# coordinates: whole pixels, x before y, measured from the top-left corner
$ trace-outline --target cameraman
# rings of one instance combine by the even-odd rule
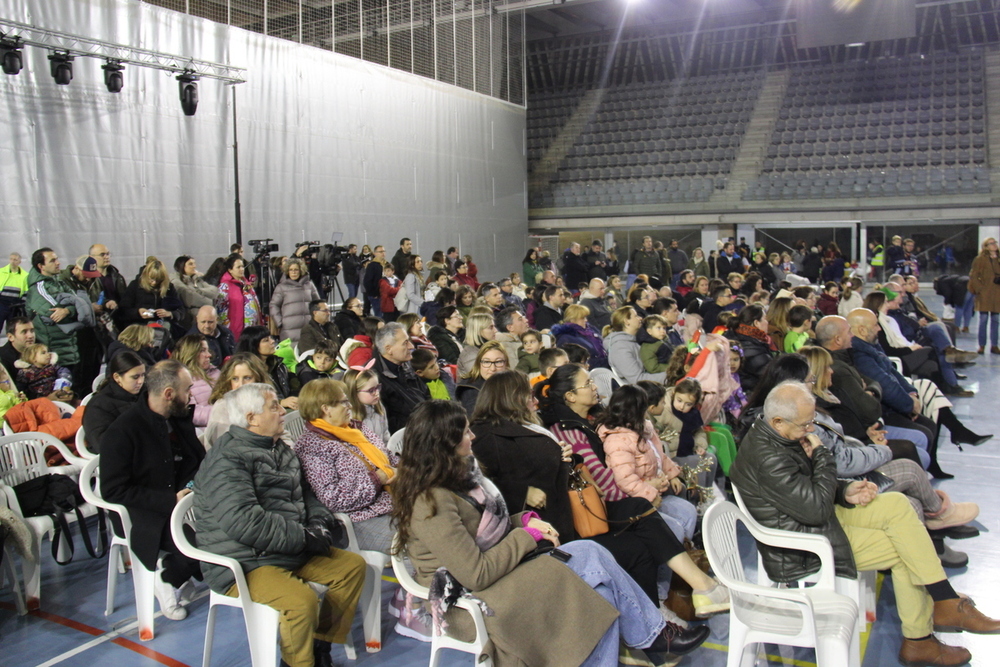
[[[348,298],[352,298],[356,297],[359,289],[361,260],[357,253],[357,244],[350,244],[346,252],[343,256],[342,262],[343,278],[348,290]]]

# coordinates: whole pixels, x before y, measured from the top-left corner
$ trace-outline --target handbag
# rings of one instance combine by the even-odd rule
[[[569,495],[574,527],[579,537],[586,538],[607,533],[609,529],[606,509],[595,481],[588,470],[582,463],[572,469],[569,478]]]
[[[895,481],[890,477],[876,470],[857,476],[851,479],[858,481],[866,481],[874,483],[878,488],[877,492],[880,494],[888,491],[894,487]]]
[[[48,474],[27,480],[13,487],[24,517],[49,516],[54,520],[55,532],[51,540],[53,558],[58,565],[65,565],[72,561],[75,549],[70,527],[66,519],[66,514],[75,512],[86,550],[93,558],[100,559],[107,553],[108,543],[106,516],[103,509],[98,510],[99,549],[95,549],[80,508],[84,501],[76,482],[68,476],[57,474]],[[69,554],[65,561],[58,558],[60,539],[63,534]]]

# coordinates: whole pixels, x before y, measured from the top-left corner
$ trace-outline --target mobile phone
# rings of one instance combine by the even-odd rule
[[[548,553],[553,557],[559,560],[564,563],[571,559],[572,554],[568,553],[557,548],[554,548]]]

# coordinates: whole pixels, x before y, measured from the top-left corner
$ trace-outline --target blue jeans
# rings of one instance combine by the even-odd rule
[[[692,539],[697,525],[697,507],[692,503],[682,498],[675,496],[663,496],[658,511],[672,531],[679,542],[683,543],[685,539]]]
[[[964,304],[960,307],[955,309],[955,319],[954,317],[955,326],[959,328],[967,328],[971,325],[974,313],[974,299],[971,295],[967,295]]]
[[[916,446],[916,450],[922,466],[925,470],[930,466],[931,458],[928,450],[929,446],[927,437],[924,432],[914,429],[910,429],[889,425],[885,425],[888,439],[906,440],[911,442]]]
[[[618,564],[605,548],[589,540],[578,540],[558,548],[573,555],[566,565],[606,600],[619,612],[619,616],[608,629],[582,665],[588,667],[605,667],[618,664],[619,646],[620,640],[630,647],[639,648],[650,646],[666,625],[658,609],[636,583]]]
[[[358,283],[347,283],[348,298],[355,298],[358,293]]]
[[[381,318],[383,315],[380,304],[380,299],[378,296],[374,297],[369,296],[368,299],[371,306],[371,309],[373,316]]]
[[[993,347],[998,345],[998,327],[1000,327],[1000,313],[989,313],[982,311],[979,314],[978,339],[980,347],[985,347],[987,339],[987,321],[989,322],[990,330],[990,343]]]
[[[944,350],[953,345],[944,323],[935,322],[923,327],[922,330],[931,342],[932,346],[936,350],[936,355],[944,381],[949,385],[954,387],[957,383],[957,378],[952,364],[947,362]]]

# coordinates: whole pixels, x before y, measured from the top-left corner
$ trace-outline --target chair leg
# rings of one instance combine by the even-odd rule
[[[279,620],[279,612],[269,607],[256,603],[250,603],[251,609],[243,608],[250,648],[252,667],[274,667],[278,664],[277,651],[277,640]]]
[[[137,615],[139,626],[139,637],[141,641],[151,641],[154,637],[154,601],[155,597],[154,588],[156,572],[147,570],[136,558],[133,562],[132,575],[136,603]]]
[[[218,606],[214,604],[210,604],[207,618],[205,639],[203,655],[203,663],[202,667],[210,667],[212,648],[213,647],[215,618]]]
[[[26,615],[28,611],[21,585],[12,561],[12,550],[5,547],[3,569],[0,573],[0,584],[4,578],[10,579],[13,594],[15,599],[15,603],[18,614],[22,616]]]
[[[430,658],[428,667],[439,667],[440,660],[442,647],[435,641],[432,641]]]
[[[105,616],[109,616],[114,613],[118,573],[116,567],[120,560],[120,553],[122,546],[113,544],[108,555],[107,576],[107,586]]]
[[[729,648],[727,658],[727,667],[740,667],[744,664],[748,647],[756,651],[756,644],[746,645],[747,627],[738,621],[731,615],[730,620],[729,639]]]
[[[381,577],[384,561],[380,554],[379,562],[371,562],[366,559],[366,578],[360,601],[360,605],[363,616],[363,622],[366,651],[372,653],[380,651],[382,646],[381,639]]]
[[[32,559],[22,559],[22,567],[25,584],[25,590],[26,604],[29,611],[36,610],[40,608],[40,583],[41,565],[40,561],[41,545],[41,536],[32,530]]]

